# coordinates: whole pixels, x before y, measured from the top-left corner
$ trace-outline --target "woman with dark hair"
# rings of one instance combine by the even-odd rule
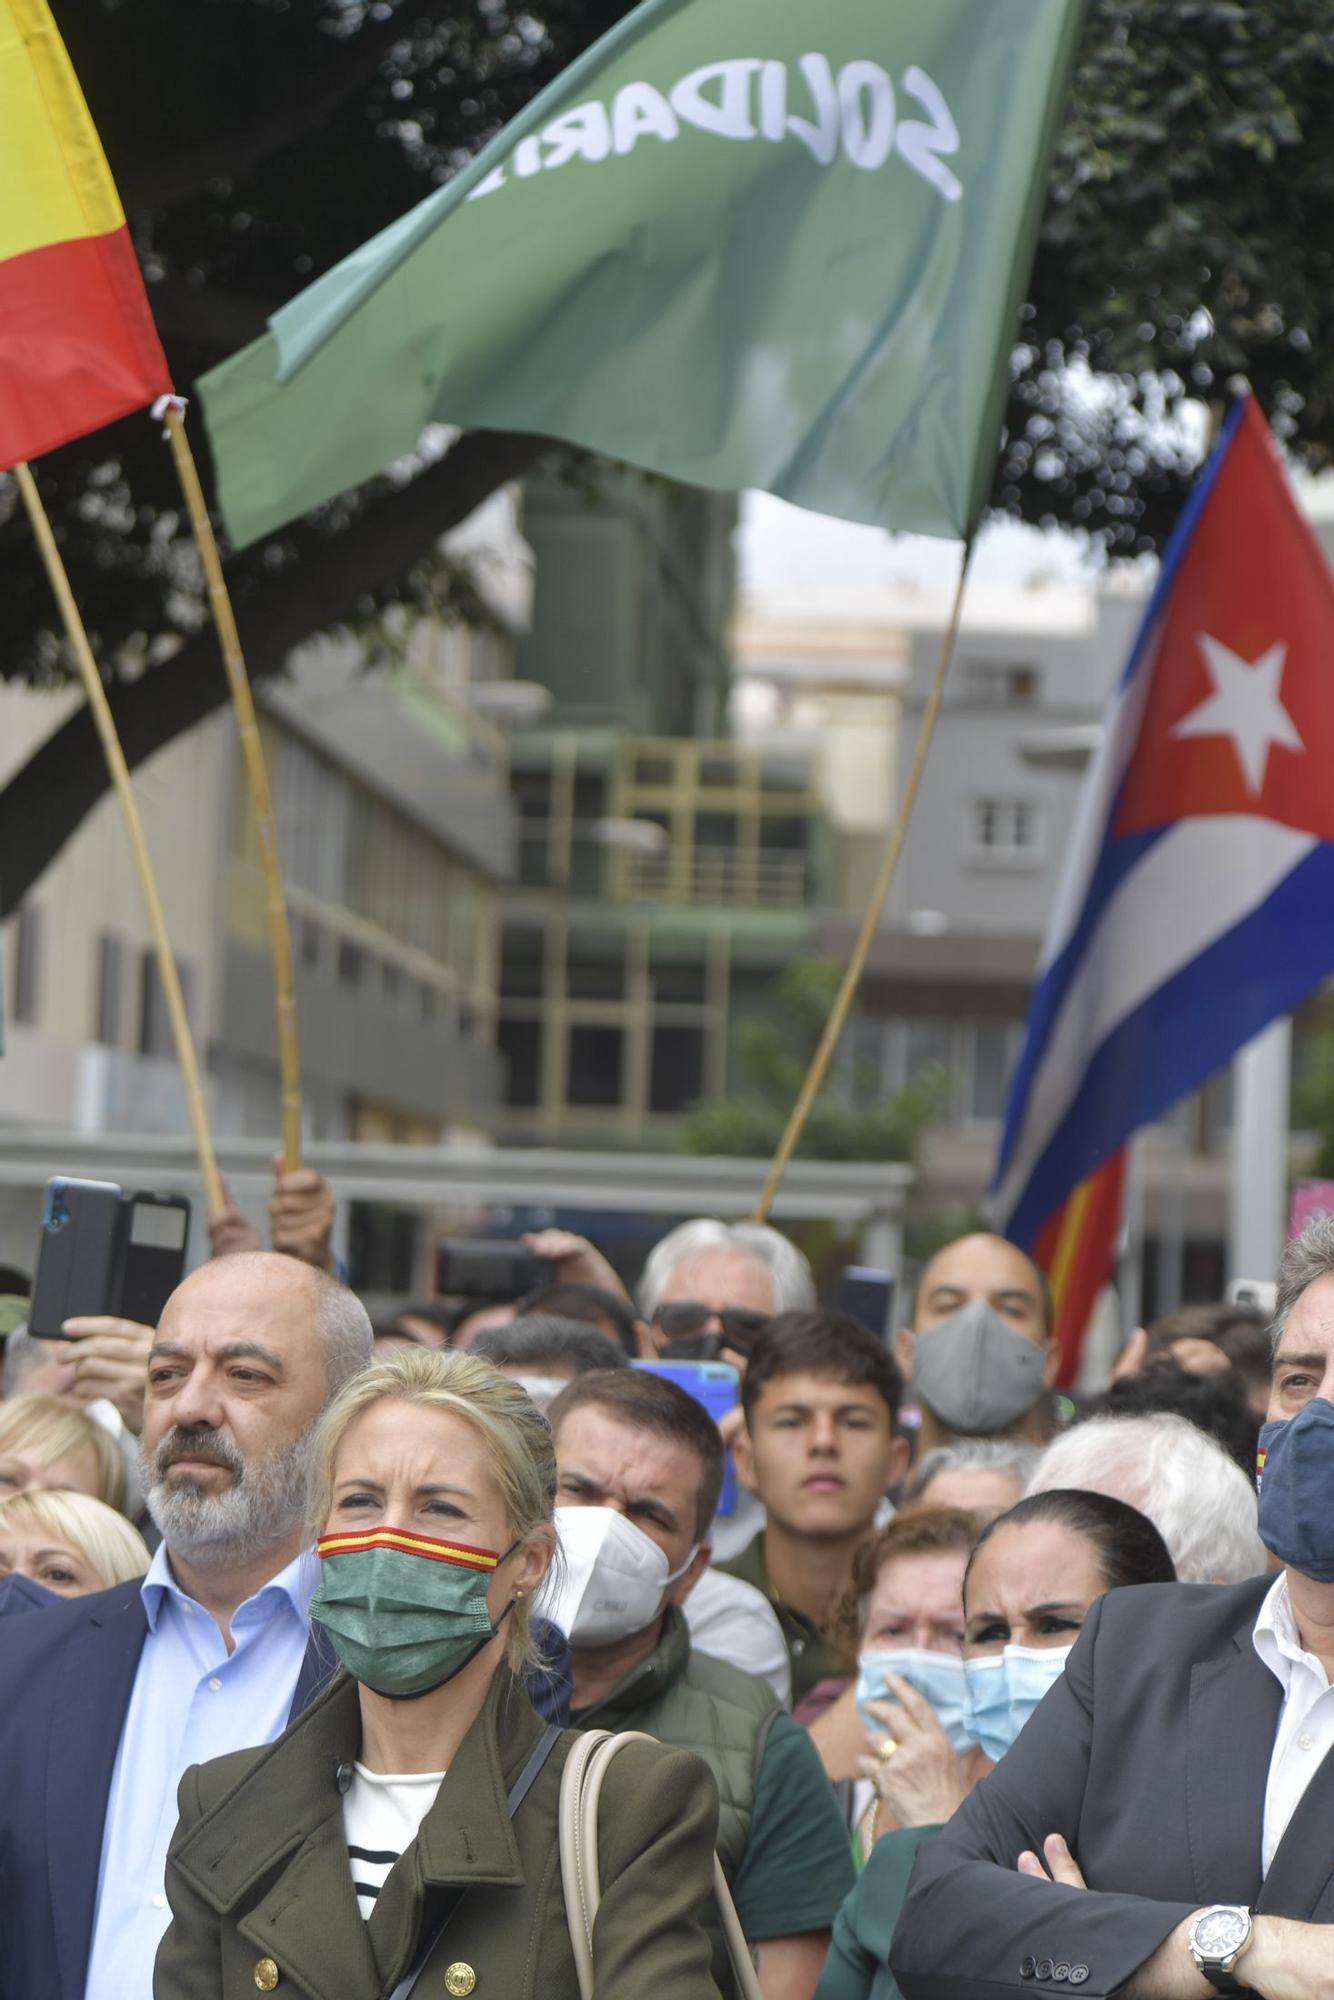
[[[1148,1519],[1126,1503],[1082,1489],[1057,1489],[1025,1499],[994,1522],[979,1539],[964,1577],[966,1724],[974,1740],[994,1764],[1009,1748],[1039,1702],[1059,1676],[1093,1602],[1108,1589],[1176,1580],[1173,1563],[1160,1534]]]
[[[1102,1494],[1060,1489],[1027,1498],[986,1527],[973,1549],[963,1581],[966,1729],[981,1752],[983,1773],[1003,1756],[1044,1694],[1059,1676],[1092,1604],[1109,1589],[1176,1581],[1172,1561],[1159,1532],[1138,1510]],[[899,1682],[895,1691],[896,1721],[867,1772],[897,1825],[876,1842],[860,1880],[840,1912],[815,2000],[898,2000],[899,1990],[888,1968],[888,1950],[919,1844],[941,1830],[939,1824],[912,1824],[911,1799],[932,1759],[940,1726],[915,1691]]]

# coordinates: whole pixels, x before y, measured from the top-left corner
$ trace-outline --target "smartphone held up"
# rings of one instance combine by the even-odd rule
[[[124,1192],[116,1183],[57,1178],[48,1181],[28,1321],[30,1335],[47,1340],[65,1339],[64,1322],[77,1317],[111,1315],[153,1327],[184,1274],[191,1210],[186,1197]]]

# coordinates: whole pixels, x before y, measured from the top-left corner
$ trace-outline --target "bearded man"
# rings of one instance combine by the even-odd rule
[[[149,2000],[156,1949],[169,1921],[163,1874],[180,1776],[193,1763],[275,1739],[328,1678],[332,1665],[311,1648],[307,1613],[317,1567],[307,1548],[306,1475],[313,1430],[326,1404],[372,1354],[372,1326],[361,1302],[332,1278],[288,1256],[256,1251],[213,1261],[188,1277],[165,1306],[150,1356],[140,1465],[147,1504],[163,1540],[144,1579],[7,1623],[0,1677],[0,1865],[0,1995],[39,1994],[61,2000]]]

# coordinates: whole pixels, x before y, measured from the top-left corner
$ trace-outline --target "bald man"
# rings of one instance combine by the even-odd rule
[[[327,1275],[286,1255],[244,1251],[206,1265],[187,1278],[167,1303],[150,1350],[141,1459],[147,1505],[164,1539],[145,1578],[7,1623],[0,1678],[0,1870],[7,1888],[0,1910],[0,1994],[38,1993],[71,2000],[150,2000],[154,1957],[169,1918],[163,1884],[179,1779],[190,1764],[275,1739],[318,1690],[330,1667],[309,1645],[308,1607],[316,1579],[305,1523],[306,1477],[314,1428],[329,1399],[372,1356],[372,1325],[357,1298]]]
[[[1049,1295],[1044,1275],[1026,1254],[999,1236],[979,1231],[946,1244],[924,1267],[913,1302],[912,1327],[899,1330],[895,1356],[921,1411],[920,1452],[964,1437],[1010,1436],[1042,1443],[1048,1438],[1047,1397],[1059,1367],[1059,1352],[1051,1336]]]

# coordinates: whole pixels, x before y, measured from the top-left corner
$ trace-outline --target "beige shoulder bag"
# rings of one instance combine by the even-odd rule
[[[568,1757],[563,1771],[559,1805],[559,1850],[568,1925],[582,2000],[593,2000],[592,1938],[594,1921],[601,1898],[598,1841],[598,1807],[603,1780],[613,1758],[625,1746],[636,1741],[658,1741],[642,1732],[592,1731],[581,1735]],[[714,1886],[724,1934],[740,2000],[762,2000],[758,1977],[720,1862],[714,1854]]]

